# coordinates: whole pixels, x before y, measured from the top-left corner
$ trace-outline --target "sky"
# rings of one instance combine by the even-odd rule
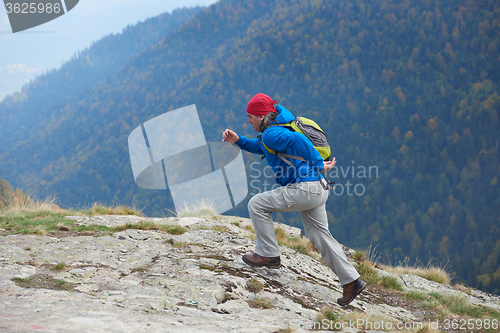
[[[61,16],[51,21],[24,31],[13,33],[10,25],[5,5],[0,4],[0,101],[7,95],[18,91],[33,78],[50,70],[59,68],[63,63],[67,61],[79,50],[83,50],[99,39],[111,33],[119,33],[128,25],[133,25],[148,18],[183,7],[208,6],[218,1],[216,0],[80,0],[72,10]]]

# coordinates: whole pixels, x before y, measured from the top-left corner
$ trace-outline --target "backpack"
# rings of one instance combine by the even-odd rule
[[[281,126],[300,133],[304,135],[309,139],[324,161],[329,161],[331,158],[331,148],[325,133],[315,121],[304,117],[296,117],[293,121],[283,124],[272,124],[267,127],[268,128],[272,126]],[[288,165],[293,167],[293,164],[288,160],[286,158],[296,159],[305,162],[304,158],[279,152],[266,146],[261,135],[259,136],[265,149],[270,153],[277,156]],[[323,186],[326,190],[329,189],[329,185],[335,182],[328,182],[323,170],[321,173],[326,181],[326,187],[324,182],[321,182]]]

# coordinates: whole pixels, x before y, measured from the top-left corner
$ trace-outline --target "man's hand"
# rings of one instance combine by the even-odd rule
[[[227,129],[223,132],[222,137],[222,142],[228,142],[232,144],[236,143],[239,139],[239,136],[233,131],[229,129]]]
[[[324,170],[325,172],[329,172],[333,167],[336,163],[335,157],[334,159],[333,157],[332,161],[324,161]]]

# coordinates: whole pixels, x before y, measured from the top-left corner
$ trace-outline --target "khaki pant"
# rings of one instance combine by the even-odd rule
[[[319,251],[328,265],[338,277],[341,285],[347,284],[357,279],[359,274],[347,258],[340,244],[334,239],[329,230],[325,205],[329,193],[323,189],[319,181],[291,184],[258,194],[251,198],[248,205],[249,213],[256,232],[256,242],[255,253],[265,257],[275,257],[280,255],[279,246],[275,234],[272,218],[272,212],[286,212],[299,211],[303,222],[306,236]]]

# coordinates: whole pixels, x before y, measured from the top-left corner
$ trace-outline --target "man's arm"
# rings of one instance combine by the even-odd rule
[[[235,132],[229,129],[227,129],[223,132],[222,137],[222,142],[228,142],[232,144],[236,143],[240,138],[239,137]]]
[[[261,150],[261,146],[256,139],[249,139],[244,136],[240,136],[233,131],[226,128],[222,135],[223,139],[222,140],[223,142],[227,142],[238,145],[242,149],[252,153],[264,155],[263,151]]]

